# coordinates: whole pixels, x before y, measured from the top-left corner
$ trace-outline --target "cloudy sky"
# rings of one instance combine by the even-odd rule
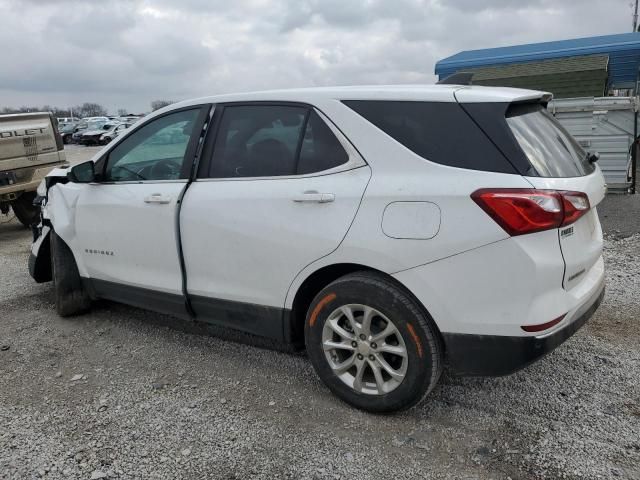
[[[398,83],[433,83],[435,61],[462,50],[631,31],[631,0],[0,0],[0,43],[3,47],[0,69],[0,106],[45,105],[67,106],[89,101],[100,102],[113,112],[119,108],[146,112],[152,99],[181,99],[227,92],[301,86]]]

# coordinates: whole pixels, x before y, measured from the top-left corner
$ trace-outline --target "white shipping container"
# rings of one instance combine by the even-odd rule
[[[635,120],[638,108],[638,97],[580,97],[576,98],[553,99],[548,105],[548,109],[558,120],[578,141],[587,151],[600,153],[600,159],[598,163],[604,174],[609,189],[616,191],[626,191],[632,186],[631,169],[631,149],[636,135],[635,131],[636,127]]]

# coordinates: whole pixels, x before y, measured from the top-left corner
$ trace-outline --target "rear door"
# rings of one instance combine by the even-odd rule
[[[540,105],[517,105],[507,110],[506,119],[512,133],[538,175],[525,177],[535,188],[579,192],[586,194],[589,200],[589,211],[572,224],[566,225],[559,229],[559,241],[565,263],[564,288],[570,289],[579,284],[589,270],[601,258],[603,241],[601,229],[596,208],[603,199],[606,192],[606,187],[603,175],[597,165],[590,163],[587,154],[572,136]]]
[[[287,104],[230,104],[216,106],[215,142],[209,139],[203,153],[197,180],[190,186],[185,196],[180,219],[189,297],[198,318],[275,338],[282,337],[281,317],[287,291],[294,277],[309,264],[336,249],[346,234],[355,215],[370,176],[370,169],[339,131],[319,112],[305,105]]]

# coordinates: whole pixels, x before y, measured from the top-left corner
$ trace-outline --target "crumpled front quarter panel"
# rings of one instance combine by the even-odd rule
[[[48,192],[48,199],[46,207],[47,214],[55,232],[71,249],[74,255],[81,276],[87,276],[85,267],[82,261],[82,256],[77,255],[78,250],[76,228],[76,214],[77,206],[82,190],[87,185],[68,183],[66,184],[57,184],[50,188]]]

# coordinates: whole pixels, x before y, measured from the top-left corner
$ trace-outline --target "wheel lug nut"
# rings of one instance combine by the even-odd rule
[[[352,347],[356,348],[358,344],[357,343],[356,341],[352,341],[351,343]]]
[[[375,359],[374,355],[369,355],[369,360],[374,361]]]
[[[361,340],[365,340],[366,338],[367,337],[363,334],[360,334],[360,338]]]
[[[370,345],[373,349],[377,348],[377,344],[374,342]]]
[[[358,352],[357,357],[360,361],[361,360],[363,359],[363,355],[359,353]]]

